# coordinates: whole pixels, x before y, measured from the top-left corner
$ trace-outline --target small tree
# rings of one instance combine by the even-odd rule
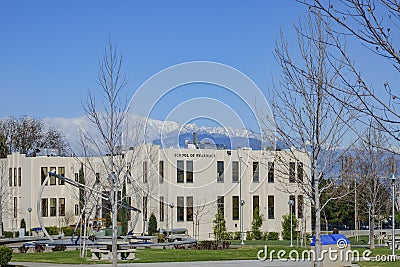
[[[112,224],[111,218],[109,213],[106,213],[106,218],[104,219],[106,219],[105,223],[107,228],[109,228]]]
[[[281,216],[283,217],[282,226],[283,230],[282,235],[284,240],[290,240],[291,232],[292,229],[292,234],[294,239],[297,238],[297,232],[294,230],[296,229],[298,225],[298,221],[296,217],[294,216],[292,216],[292,226],[291,223],[290,218],[290,214],[289,214]]]
[[[20,222],[20,227],[21,229],[25,229],[26,231],[26,223],[23,217]]]
[[[148,235],[153,235],[157,233],[157,220],[155,215],[153,214],[155,213],[151,213],[149,220],[148,227]]]
[[[252,227],[252,235],[255,240],[260,240],[262,237],[262,233],[260,230],[261,225],[262,227],[263,221],[264,219],[262,214],[260,214],[259,209],[257,206],[254,210],[253,214]]]
[[[0,266],[8,266],[8,264],[10,261],[12,257],[12,249],[6,246],[1,246],[0,249]]]
[[[213,222],[214,225],[213,230],[215,239],[218,241],[222,240],[226,235],[226,222],[222,213],[221,209],[218,208],[218,211],[215,216],[215,220]]]

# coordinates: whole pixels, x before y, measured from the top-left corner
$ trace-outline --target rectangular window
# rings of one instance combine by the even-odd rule
[[[303,218],[303,210],[304,202],[303,197],[304,196],[300,195],[298,197],[298,209],[297,207],[298,213],[298,218]]]
[[[56,185],[56,177],[54,176],[50,176],[50,185]],[[50,171],[54,173],[55,171],[56,173],[56,167],[50,167]]]
[[[131,170],[131,165],[129,164],[127,164],[127,183],[131,184],[132,183],[131,180],[132,175]]]
[[[303,171],[303,163],[299,161],[298,163],[297,161],[297,177],[298,181],[303,181],[303,176],[304,178]]]
[[[291,200],[293,204],[291,207],[289,205],[289,209],[292,209],[288,212],[290,212],[294,213],[292,214],[295,215],[295,211],[296,205],[295,197],[294,195],[290,195],[289,198],[290,202]]]
[[[268,208],[268,219],[274,219],[274,197],[273,195],[269,195],[268,198],[268,204],[267,202]]]
[[[184,221],[184,197],[178,196],[177,199],[177,221]]]
[[[42,217],[48,217],[48,199],[46,198],[47,199],[42,199],[41,202],[41,209]]]
[[[18,186],[21,187],[22,181],[22,170],[20,166],[18,169]]]
[[[79,209],[79,205],[77,204],[75,204],[74,207],[75,216],[78,216],[80,212]]]
[[[259,162],[253,162],[253,181],[254,183],[258,183],[259,181]]]
[[[133,205],[132,204],[132,200],[131,197],[126,197],[126,201],[129,206]],[[128,220],[131,220],[131,211],[129,210],[127,210],[127,216]]]
[[[159,183],[163,183],[164,179],[164,161],[159,161]]]
[[[17,197],[14,197],[13,206],[13,214],[14,218],[18,218],[17,217],[18,213],[17,215],[18,210],[17,205]]]
[[[224,196],[217,196],[217,209],[219,209],[224,217]]]
[[[239,181],[239,162],[237,161],[233,161],[232,164],[232,183],[238,183]]]
[[[65,167],[59,167],[58,170],[58,175],[63,176],[61,177],[65,177]],[[65,181],[60,179],[58,179],[59,181],[59,185],[65,185]]]
[[[222,161],[217,161],[217,182],[224,182],[224,162]]]
[[[143,164],[143,183],[147,183],[148,181],[148,165],[147,161],[144,161]]]
[[[143,220],[146,221],[147,221],[148,214],[147,210],[148,212],[148,198],[149,197],[145,196],[143,198]]]
[[[43,183],[46,178],[48,174],[48,168],[46,167],[41,167],[41,184],[43,184]],[[47,183],[46,184],[47,186]]]
[[[274,183],[274,162],[268,162],[268,183]]]
[[[98,173],[95,173],[95,183],[98,184],[100,183],[100,173],[96,172]]]
[[[75,173],[75,182],[79,182],[79,173]]]
[[[14,168],[14,186],[17,186],[17,168]]]
[[[9,185],[11,188],[12,184],[12,180],[13,182],[12,176],[13,172],[12,174],[12,168],[9,168]]]
[[[295,181],[295,162],[290,162],[289,165],[289,181],[290,183],[294,183]]]
[[[184,161],[180,160],[178,160],[177,163],[177,182],[179,183],[183,183],[184,181]]]
[[[232,219],[235,220],[239,220],[239,196],[233,196],[232,199],[232,216],[233,214]]]
[[[256,207],[259,211],[260,214],[259,205],[259,197],[258,195],[254,195],[253,198],[253,208],[252,206],[253,210],[253,216],[254,214],[255,209],[256,211]]]
[[[193,196],[187,196],[186,199],[186,221],[193,221]]]
[[[165,197],[161,196],[159,202],[159,211],[160,209],[159,215],[160,217],[159,218],[160,222],[163,222],[164,220],[165,213],[164,198]]]
[[[186,161],[186,182],[189,183],[193,183],[193,161]]]
[[[59,198],[59,216],[65,216],[65,198]]]
[[[50,198],[50,217],[54,217],[58,215],[56,213],[57,205],[57,199],[55,198]]]

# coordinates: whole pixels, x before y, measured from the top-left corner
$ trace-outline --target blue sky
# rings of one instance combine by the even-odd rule
[[[272,84],[272,75],[277,76],[279,69],[273,55],[274,43],[281,29],[285,32],[289,42],[295,45],[292,26],[305,12],[305,7],[292,0],[259,1],[22,1],[0,1],[0,89],[2,93],[0,113],[0,117],[11,115],[28,115],[40,118],[49,117],[63,117],[70,118],[82,116],[84,112],[82,106],[89,89],[96,90],[96,83],[98,62],[103,52],[109,35],[124,57],[124,69],[129,81],[127,88],[129,97],[133,95],[136,89],[151,76],[160,71],[175,64],[197,60],[218,62],[234,67],[250,77],[261,89],[267,97]],[[171,110],[171,105],[185,101],[191,95],[179,94],[170,99],[169,105],[156,109],[151,116],[156,119],[160,119]],[[212,89],[208,86],[204,94]]]

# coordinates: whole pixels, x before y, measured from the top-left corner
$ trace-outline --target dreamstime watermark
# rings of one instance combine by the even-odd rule
[[[343,239],[339,239],[336,244],[328,247],[321,250],[321,254],[317,257],[315,250],[306,250],[300,251],[293,249],[287,251],[282,249],[278,250],[273,249],[269,250],[267,245],[262,249],[258,251],[257,256],[258,260],[263,261],[269,260],[270,261],[276,260],[281,261],[308,261],[312,260],[317,261],[328,261],[332,262],[339,261],[345,262],[354,261],[364,261],[387,262],[392,262],[396,261],[396,255],[380,255],[372,256],[372,251],[368,249],[364,250],[361,254],[359,250],[352,250],[348,248],[348,244],[347,240]]]

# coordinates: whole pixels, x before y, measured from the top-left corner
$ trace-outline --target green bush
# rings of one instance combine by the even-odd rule
[[[74,230],[74,227],[72,227],[66,226],[68,227],[63,227],[64,236],[71,236]]]
[[[224,235],[223,239],[226,240],[233,240],[234,233],[232,232],[226,232]]]
[[[279,240],[279,233],[277,232],[269,232],[267,235],[268,240]]]
[[[246,240],[253,240],[254,239],[253,235],[251,231],[247,231],[246,234]]]
[[[233,240],[241,240],[241,232],[240,231],[236,231],[234,234],[233,238],[235,239]]]
[[[297,238],[297,234],[296,230],[298,223],[298,221],[296,217],[294,216],[292,216],[292,225],[290,221],[290,216],[289,214],[287,215],[283,215],[282,217],[283,219],[282,224],[283,232],[282,230],[282,235],[284,240],[289,240],[291,235],[290,234],[292,229],[292,235],[293,239],[295,239]]]
[[[160,233],[157,233],[156,235],[158,239],[158,243],[164,243],[165,241],[165,235]]]
[[[26,229],[26,223],[23,217],[20,222],[20,228]]]
[[[59,230],[58,227],[54,226],[49,226],[51,227],[45,227],[45,228],[49,235],[57,235],[59,234]]]
[[[151,213],[149,220],[148,227],[148,235],[152,236],[156,234],[157,232],[157,220],[155,215],[153,214],[155,213]]]
[[[0,266],[7,266],[10,261],[12,257],[12,249],[8,247],[4,246],[1,246],[0,249]]]
[[[5,238],[13,238],[13,232],[8,231],[4,231],[3,234]],[[19,231],[15,231],[17,232],[14,232],[16,238],[17,237],[19,236]]]

